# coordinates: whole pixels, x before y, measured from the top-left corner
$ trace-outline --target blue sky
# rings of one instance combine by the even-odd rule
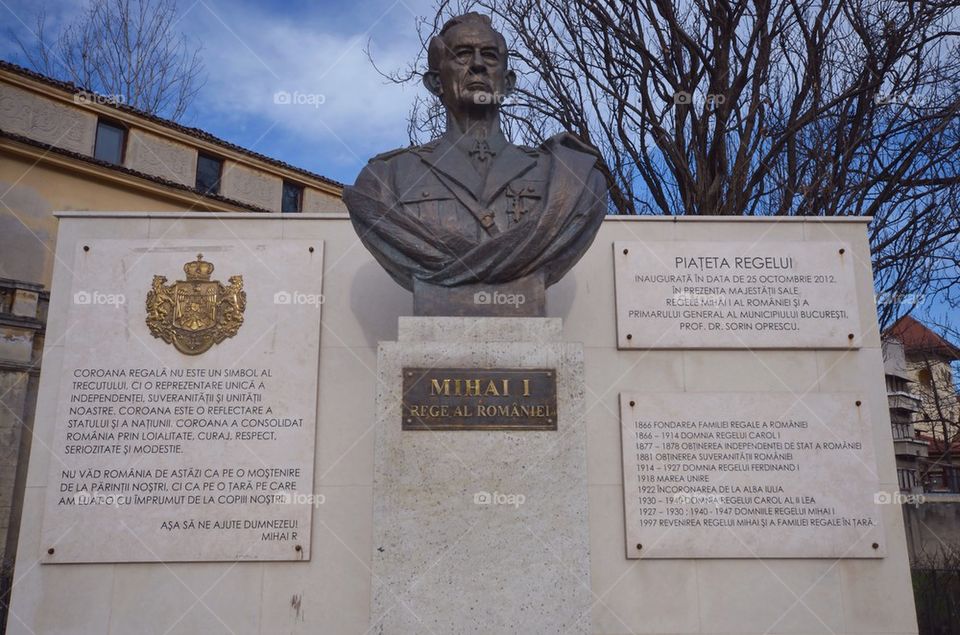
[[[183,123],[201,128],[223,139],[343,182],[352,182],[370,155],[407,144],[406,119],[412,100],[423,87],[389,85],[375,70],[364,53],[367,45],[382,70],[399,70],[415,58],[419,49],[415,17],[431,15],[432,0],[294,1],[179,0],[179,29],[200,44],[208,78]],[[75,18],[85,3],[81,0],[0,0],[1,21],[26,42],[33,42],[37,11],[43,9],[51,28]],[[16,45],[5,33],[0,46],[0,57],[19,63],[25,62]],[[289,103],[275,103],[276,93],[290,95]]]
[[[427,94],[420,85],[396,86],[380,77],[366,56],[367,46],[381,70],[401,70],[417,57],[420,46],[416,31],[416,17],[432,17],[434,0],[325,0],[321,1],[179,0],[180,17],[177,27],[200,46],[208,77],[183,124],[198,127],[226,140],[345,183],[351,183],[370,156],[407,144],[406,119],[415,96]],[[0,0],[0,21],[25,42],[33,43],[37,11],[44,10],[51,31],[76,18],[87,0]],[[936,299],[925,298],[915,313],[933,320],[960,323],[955,311]],[[0,38],[0,58],[24,63],[18,46],[7,36]],[[276,103],[276,94],[289,95],[291,103]]]

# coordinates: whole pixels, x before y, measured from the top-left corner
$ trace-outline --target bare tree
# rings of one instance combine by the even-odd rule
[[[185,35],[177,33],[175,28],[178,21],[176,0],[90,0],[80,18],[64,27],[58,34],[51,36],[47,33],[45,15],[41,12],[37,18],[37,43],[29,45],[17,38],[20,48],[32,67],[39,72],[97,92],[149,113],[177,120],[181,118],[202,84],[203,65],[199,55],[200,47],[190,45]]]
[[[927,481],[931,472],[938,470],[946,472],[956,469],[953,461],[952,448],[960,439],[960,410],[958,410],[958,399],[949,367],[937,362],[935,353],[923,360],[920,372],[922,377],[929,378],[929,382],[922,380],[917,389],[923,406],[916,415],[914,421],[915,426],[919,426],[931,436],[935,442],[941,445],[942,453],[937,460],[924,466],[922,478]]]
[[[613,214],[690,214],[874,216],[870,231],[878,294],[891,301],[880,304],[881,324],[891,324],[908,305],[900,300],[912,294],[938,294],[956,303],[960,268],[960,53],[955,2],[890,0],[638,0],[632,3],[615,0],[442,0],[432,18],[419,22],[423,44],[449,16],[471,9],[489,14],[510,43],[511,63],[521,79],[513,99],[507,103],[503,113],[513,137],[530,144],[563,129],[598,147],[605,158]],[[416,102],[410,120],[411,143],[436,133],[441,123],[437,106],[430,98]],[[396,82],[416,81],[425,66],[423,52],[409,67],[387,75]]]
[[[915,428],[929,435],[940,448],[941,452],[937,459],[923,465],[921,480],[928,481],[933,473],[942,471],[951,487],[957,487],[956,477],[960,470],[955,464],[955,453],[953,449],[960,440],[960,375],[955,374],[954,366],[958,366],[957,350],[950,342],[960,341],[960,332],[948,321],[935,321],[926,325],[941,338],[941,342],[931,341],[925,346],[919,347],[914,345],[910,353],[911,363],[919,379],[911,388],[921,400],[921,409],[912,417]]]

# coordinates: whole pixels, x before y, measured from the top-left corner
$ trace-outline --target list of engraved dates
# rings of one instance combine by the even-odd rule
[[[859,345],[859,318],[855,298],[853,259],[849,245],[837,242],[803,242],[779,243],[764,241],[755,243],[663,242],[615,242],[615,263],[618,339],[619,348],[791,348],[806,347],[843,348]]]
[[[868,557],[883,555],[874,495],[878,490],[866,416],[854,395],[843,393],[815,393],[800,398],[788,393],[698,393],[695,400],[688,394],[659,395],[621,394],[625,509],[627,518],[627,550],[630,557]]]

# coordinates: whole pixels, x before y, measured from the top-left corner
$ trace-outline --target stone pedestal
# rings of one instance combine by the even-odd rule
[[[400,317],[398,341],[379,343],[373,530],[373,580],[371,633],[553,632],[584,633],[590,632],[592,595],[590,588],[583,352],[580,344],[561,343],[561,319],[513,318]],[[402,372],[404,367],[496,369],[556,369],[558,430],[554,431],[458,430],[454,431],[402,430]]]

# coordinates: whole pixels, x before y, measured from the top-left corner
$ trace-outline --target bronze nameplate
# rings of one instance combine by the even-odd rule
[[[403,368],[402,430],[557,430],[557,401],[556,370],[550,369]]]

